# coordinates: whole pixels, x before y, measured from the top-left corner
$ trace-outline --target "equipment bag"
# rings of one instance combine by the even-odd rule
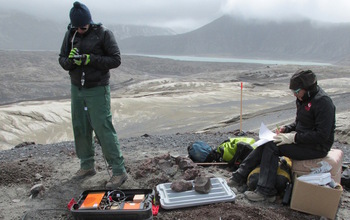
[[[230,168],[234,170],[237,170],[242,161],[255,149],[249,144],[244,142],[238,142],[237,144],[237,148],[235,153],[233,157],[228,163]]]
[[[256,142],[253,138],[245,137],[237,137],[235,138],[231,138],[223,142],[217,147],[217,151],[220,155],[222,159],[222,161],[228,162],[230,167],[234,168],[238,168],[239,164],[245,159],[254,148],[251,145]]]
[[[217,160],[218,160],[219,157],[216,151],[212,149],[213,148],[206,143],[202,141],[197,141],[195,142],[190,144],[187,149],[188,150],[189,158],[195,162],[211,162]]]

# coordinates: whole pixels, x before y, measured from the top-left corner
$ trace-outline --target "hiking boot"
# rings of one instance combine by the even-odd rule
[[[86,177],[95,175],[96,173],[95,169],[93,168],[89,169],[86,170],[84,169],[79,169],[76,173],[74,178],[78,179],[82,179]]]
[[[120,175],[113,175],[109,181],[107,182],[106,187],[107,188],[117,188],[121,186],[128,178],[127,174],[125,173],[124,173]]]
[[[264,201],[273,202],[276,200],[276,196],[266,196],[262,194],[257,191],[246,191],[244,194],[248,200],[256,202]]]
[[[243,179],[242,179],[240,174],[236,172],[234,172],[231,177],[228,181],[228,186],[237,188],[242,186],[244,183]]]
[[[232,176],[228,181],[228,183],[227,181],[228,186],[237,188],[243,185],[240,181],[238,181]]]

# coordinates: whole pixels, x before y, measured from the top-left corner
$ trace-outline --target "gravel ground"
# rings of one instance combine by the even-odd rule
[[[0,152],[0,195],[3,199],[0,203],[0,219],[74,219],[66,207],[71,198],[78,199],[80,194],[86,189],[102,189],[108,177],[106,166],[99,145],[96,146],[96,167],[98,174],[81,182],[77,182],[72,179],[80,164],[75,155],[73,142],[62,142],[48,145],[31,145]],[[126,167],[129,174],[129,180],[120,188],[124,189],[141,188],[155,189],[156,185],[181,178],[184,173],[178,169],[175,174],[169,175],[169,166],[163,168],[158,162],[162,159],[168,161],[174,167],[173,157],[181,156],[187,156],[187,147],[192,141],[202,140],[214,147],[218,145],[229,137],[235,137],[235,133],[208,132],[199,134],[190,133],[167,135],[144,135],[140,137],[127,138],[120,140],[122,151],[126,160]],[[160,209],[159,214],[154,219],[238,219],[319,219],[319,217],[294,211],[287,206],[282,206],[280,197],[275,203],[252,203],[245,199],[242,193],[237,192],[235,203],[220,203],[189,208],[169,210]],[[198,166],[199,171],[207,175],[228,179],[231,174],[230,169],[224,166],[216,166],[204,167]],[[348,213],[350,201],[349,192],[344,190],[336,219],[348,219]],[[36,198],[30,198],[30,188],[37,184],[43,184],[45,190],[40,193]],[[344,150],[344,161],[349,161],[349,145],[336,142],[333,147]],[[154,165],[148,169],[146,174],[141,172],[146,169],[149,163]],[[257,134],[247,132],[247,136],[256,138]]]

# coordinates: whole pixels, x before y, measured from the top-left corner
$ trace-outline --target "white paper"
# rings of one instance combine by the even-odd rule
[[[257,147],[262,145],[270,141],[274,140],[274,138],[273,138],[276,134],[274,133],[266,127],[264,123],[262,121],[261,126],[259,132],[259,140],[253,144],[252,143],[252,147]]]
[[[331,174],[330,172],[326,172],[328,173],[323,173],[311,174],[303,175],[297,178],[301,181],[302,181],[313,184],[322,185],[326,185],[332,181]]]

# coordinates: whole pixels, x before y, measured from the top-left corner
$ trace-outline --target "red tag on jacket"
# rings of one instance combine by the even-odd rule
[[[312,105],[310,101],[307,105],[306,107],[305,105],[305,109],[307,112],[308,110],[309,112]]]

